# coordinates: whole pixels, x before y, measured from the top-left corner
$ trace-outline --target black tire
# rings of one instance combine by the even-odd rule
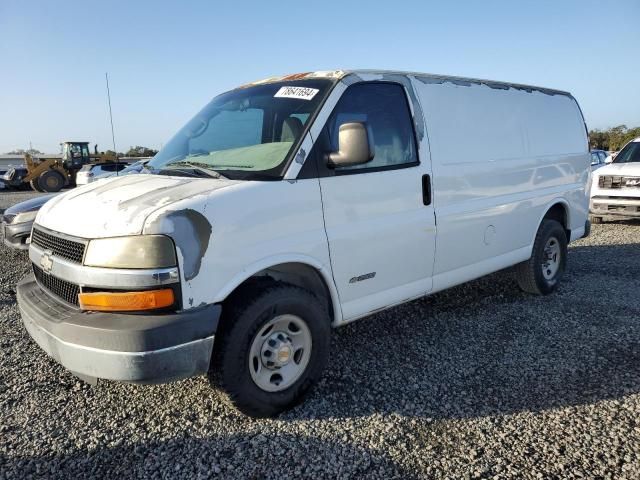
[[[535,239],[531,258],[530,259],[515,266],[516,279],[520,288],[524,291],[529,293],[541,295],[546,295],[553,292],[557,287],[566,267],[567,257],[567,239],[565,231],[561,224],[554,220],[544,219],[540,226]],[[545,248],[551,239],[555,239],[559,248],[558,270],[548,279],[543,272],[543,266],[545,263]]]
[[[209,377],[214,381],[217,375],[231,402],[238,410],[252,417],[271,417],[291,408],[301,401],[320,377],[329,354],[331,326],[328,313],[322,302],[307,290],[286,283],[273,282],[259,288],[249,289],[236,296],[223,309],[223,321],[217,335],[214,351],[213,371]],[[301,376],[289,387],[281,391],[271,392],[262,389],[254,382],[250,370],[250,357],[251,345],[263,326],[273,319],[284,314],[296,315],[305,322],[311,334],[312,346],[308,362]]]
[[[590,219],[591,223],[594,224],[602,224],[603,222],[603,217],[599,216],[591,216]]]
[[[42,191],[54,193],[60,191],[64,187],[65,181],[63,175],[58,172],[54,170],[47,170],[41,174],[38,178],[38,183]]]
[[[29,182],[31,187],[34,191],[40,192],[44,192],[43,191],[39,184],[39,180],[38,178],[34,178]]]

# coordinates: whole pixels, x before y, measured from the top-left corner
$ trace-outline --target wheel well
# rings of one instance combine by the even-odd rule
[[[568,213],[565,206],[561,203],[556,203],[547,211],[543,219],[549,219],[557,221],[562,225],[567,235],[567,238],[569,241],[571,232],[570,233],[568,218]]]
[[[249,290],[257,288],[263,287],[270,282],[279,281],[298,286],[307,290],[318,297],[326,306],[331,322],[334,320],[334,308],[330,291],[321,273],[313,267],[303,263],[292,262],[272,266],[255,273],[235,288],[227,298],[224,303],[232,301],[240,294],[247,294]]]

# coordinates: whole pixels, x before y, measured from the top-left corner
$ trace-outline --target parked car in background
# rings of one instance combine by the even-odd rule
[[[99,179],[113,175],[120,172],[129,166],[127,163],[103,163],[99,164],[88,164],[83,166],[78,172],[76,176],[76,186],[85,185]]]
[[[0,223],[3,230],[4,244],[11,248],[23,250],[28,249],[31,232],[33,223],[40,208],[49,200],[58,194],[50,194],[41,196],[18,203],[7,209],[0,216]]]
[[[9,247],[17,249],[27,249],[29,245],[29,239],[33,223],[39,209],[50,199],[57,194],[51,194],[42,196],[21,202],[10,207],[2,214],[0,214],[0,223],[4,231],[4,243]],[[144,169],[150,159],[144,159],[128,166],[118,173],[121,175],[126,175],[144,173],[151,173]],[[115,173],[101,177],[101,178],[112,177]]]
[[[10,166],[1,174],[0,179],[0,188],[27,188],[29,185],[24,186],[22,180],[28,173],[27,169],[23,166]]]
[[[591,174],[587,135],[579,105],[568,92],[490,81],[387,71],[335,71],[298,74],[249,84],[217,96],[175,135],[148,164],[154,175],[141,175],[139,179],[109,178],[83,188],[81,196],[70,190],[47,204],[38,213],[29,252],[34,271],[17,285],[17,298],[25,328],[41,348],[77,376],[140,383],[166,382],[209,372],[212,365],[218,365],[222,384],[238,409],[252,416],[272,416],[297,404],[320,377],[330,357],[330,330],[392,306],[513,266],[520,289],[533,294],[549,294],[559,286],[567,261],[567,244],[588,234],[588,182]]]
[[[640,217],[640,136],[625,145],[615,157],[613,162],[597,170],[597,173],[593,175],[591,192],[590,211],[592,223],[601,223],[604,217],[609,215],[631,217]]]
[[[608,155],[608,152],[601,150],[591,150],[591,167],[592,171],[594,171],[601,167],[605,165],[605,161]]]
[[[145,169],[146,165],[148,164],[151,159],[147,158],[148,159],[141,160],[131,164],[119,172],[118,171],[117,176],[121,176],[126,175],[144,173],[151,173]],[[110,174],[100,178],[109,178],[117,175],[115,173]]]

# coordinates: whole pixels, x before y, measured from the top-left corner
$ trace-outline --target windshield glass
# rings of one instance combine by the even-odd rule
[[[631,142],[626,145],[618,154],[613,161],[613,163],[640,163],[640,142]]]
[[[166,145],[148,164],[148,168],[153,171],[176,168],[203,167],[220,172],[224,177],[242,179],[277,179],[282,177],[289,159],[302,135],[304,129],[330,89],[333,81],[324,79],[303,80],[278,82],[236,89],[216,97],[170,140]]]

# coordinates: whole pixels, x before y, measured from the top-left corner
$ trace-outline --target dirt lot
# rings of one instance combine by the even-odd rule
[[[23,330],[15,301],[14,285],[29,269],[26,256],[0,246],[0,478],[101,478],[132,477],[315,478],[640,478],[640,221],[621,221],[594,226],[592,236],[571,245],[567,273],[559,292],[545,298],[522,294],[507,271],[393,309],[335,331],[329,369],[306,403],[278,419],[257,421],[241,416],[224,403],[224,397],[202,377],[168,385],[137,386],[105,382],[93,388],[81,382],[44,355]],[[34,194],[0,192],[0,209]]]

